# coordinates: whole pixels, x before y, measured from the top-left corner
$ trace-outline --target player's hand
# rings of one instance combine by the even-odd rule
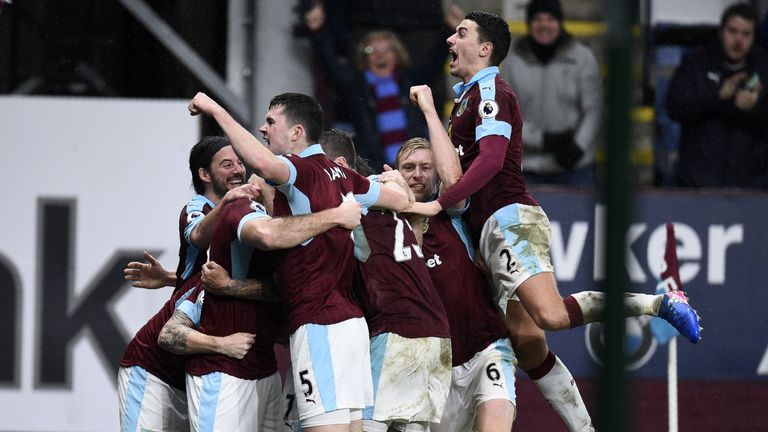
[[[260,202],[266,207],[267,213],[271,215],[272,213],[273,206],[272,206],[275,194],[275,188],[267,183],[263,178],[255,174],[252,174],[247,183],[257,186],[260,190],[262,196],[256,200]]]
[[[213,100],[203,92],[198,92],[193,98],[190,102],[188,108],[191,115],[196,115],[201,114],[212,115],[216,110],[221,109],[220,105]]]
[[[224,294],[231,278],[228,272],[220,265],[212,261],[208,261],[203,266],[201,270],[201,280],[205,290],[218,294]]]
[[[436,113],[436,109],[434,105],[434,101],[430,87],[426,85],[420,85],[416,86],[411,86],[409,95],[411,100],[423,113],[434,112]]]
[[[752,89],[753,90],[741,89],[737,90],[735,95],[734,102],[736,107],[743,111],[751,111],[755,106],[759,98],[760,93],[762,85],[758,84],[756,88]]]
[[[723,82],[720,88],[719,94],[720,100],[727,100],[733,97],[741,83],[747,79],[747,71],[741,71],[731,76]]]
[[[412,190],[402,175],[398,170],[394,170],[386,164],[385,166],[385,171],[380,174],[379,179],[380,183],[385,184],[383,183],[391,182],[399,186],[408,196],[409,202],[413,202],[415,198]]]
[[[444,21],[447,26],[451,29],[455,29],[461,22],[464,18],[466,14],[459,6],[452,2],[449,2],[444,12]]]
[[[402,212],[406,213],[415,214],[423,216],[433,216],[437,214],[443,210],[441,206],[438,201],[431,201],[426,203],[418,202],[414,202],[407,208]]]
[[[319,30],[323,25],[325,21],[325,11],[323,5],[320,3],[316,3],[304,16],[305,24],[310,31],[315,32]]]
[[[242,359],[248,352],[252,346],[255,340],[255,334],[242,332],[238,332],[230,335],[229,336],[219,337],[219,346],[218,353],[237,359]]]
[[[228,191],[226,193],[219,203],[225,205],[234,201],[241,198],[246,198],[256,200],[261,197],[261,189],[259,186],[252,184],[248,183],[239,186]]]
[[[337,222],[340,227],[351,230],[360,225],[361,215],[361,206],[349,193],[343,200],[341,204],[336,209]]]
[[[133,281],[132,286],[134,287],[148,289],[157,289],[167,286],[168,278],[168,272],[157,259],[148,252],[144,251],[144,257],[148,263],[134,262],[129,262],[124,270],[124,280]]]

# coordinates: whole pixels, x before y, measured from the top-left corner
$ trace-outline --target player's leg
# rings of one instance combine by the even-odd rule
[[[426,337],[418,338],[407,338],[390,332],[380,334],[371,339],[371,370],[374,381],[374,405],[364,410],[365,428],[366,432],[379,432],[394,421],[407,424],[420,422],[424,423],[440,421],[446,401],[451,382],[451,347],[449,338]],[[380,423],[375,425],[372,421]]]
[[[296,400],[296,396],[294,388],[293,375],[293,368],[292,363],[289,359],[289,363],[285,375],[285,380],[282,386],[282,396],[281,398],[282,406],[281,410],[283,414],[283,432],[296,432],[300,430],[298,416],[298,410]]]
[[[120,412],[121,431],[158,430],[181,432],[189,430],[187,402],[185,393],[171,386],[139,366],[121,367],[118,376],[118,396]]]
[[[482,432],[511,431],[515,415],[515,406],[516,402],[515,387],[515,370],[516,358],[509,339],[505,338],[495,342],[471,360],[474,379],[474,387],[471,400],[476,408],[472,430]]]
[[[539,327],[545,330],[557,330],[576,327],[584,324],[601,320],[605,307],[605,294],[597,291],[585,291],[571,295],[564,299],[559,294],[550,257],[550,226],[548,218],[540,207],[514,204],[499,210],[487,220],[482,229],[480,241],[480,252],[490,272],[497,303],[502,311],[506,311],[506,301],[516,293],[528,312]],[[689,340],[695,343],[700,339],[699,318],[682,293],[675,292],[662,295],[651,295],[632,293],[625,295],[625,310],[627,316],[651,315],[664,318]]]
[[[516,413],[515,407],[509,400],[495,399],[484,402],[477,407],[475,425],[473,430],[481,432],[504,432],[511,431]]]
[[[290,337],[291,358],[293,365],[294,388],[302,430],[312,431],[350,431],[351,423],[362,417],[358,411],[372,402],[372,389],[368,332],[365,322],[361,317],[330,325],[307,324],[300,327]]]
[[[664,319],[668,322],[692,343],[697,343],[701,338],[700,318],[694,309],[688,304],[688,300],[681,291],[673,291],[668,293],[655,295],[635,293],[625,293],[624,304],[625,316],[657,316]],[[572,327],[602,320],[605,308],[605,292],[585,291],[577,293],[565,298],[564,302],[569,311]]]
[[[350,409],[350,432],[363,432],[363,409]]]
[[[556,285],[549,253],[550,237],[550,226],[547,216],[540,207],[517,204],[513,204],[500,209],[485,222],[480,236],[479,251],[490,273],[490,280],[496,303],[502,313],[506,313],[507,300],[517,294],[528,312],[539,327],[545,330],[554,330],[568,328],[568,314]]]
[[[518,367],[524,371],[535,383],[545,398],[566,424],[570,431],[589,431],[594,430],[590,418],[574,380],[569,371],[556,355],[549,351],[544,331],[539,328],[519,301],[513,299],[508,302],[506,318],[506,323],[518,362]]]

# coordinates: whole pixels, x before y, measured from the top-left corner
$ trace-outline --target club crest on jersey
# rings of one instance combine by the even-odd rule
[[[203,214],[201,211],[194,211],[190,213],[189,213],[187,217],[187,223],[189,223],[193,221],[195,219],[204,215]]]
[[[466,109],[468,102],[468,98],[465,98],[461,103],[456,113],[457,118],[458,117],[461,116]]]
[[[487,99],[481,102],[479,106],[478,112],[481,117],[485,119],[495,117],[498,113],[499,109],[498,105],[495,100]]]
[[[201,306],[203,305],[205,296],[205,292],[203,289],[198,296],[197,301],[197,303]]]
[[[254,211],[265,213],[266,213],[266,208],[260,203],[255,201],[251,201],[250,204],[250,208]]]

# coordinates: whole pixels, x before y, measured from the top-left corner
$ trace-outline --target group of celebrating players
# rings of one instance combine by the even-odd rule
[[[191,113],[212,116],[227,137],[206,137],[192,148],[189,163],[196,194],[182,210],[179,221],[181,247],[177,272],[168,272],[148,253],[146,263],[130,262],[124,273],[138,287],[176,286],[170,300],[136,333],[123,358],[118,378],[121,429],[125,431],[155,430],[234,431],[305,429],[312,431],[510,431],[515,417],[515,367],[519,367],[531,377],[571,431],[595,430],[569,370],[547,347],[544,331],[571,328],[602,319],[604,293],[588,290],[562,298],[558,292],[549,253],[549,221],[538,203],[527,193],[521,171],[521,116],[514,93],[497,72],[511,41],[507,22],[491,13],[475,11],[468,14],[448,40],[451,74],[461,79],[447,133],[437,114],[429,86],[412,87],[411,99],[425,115],[430,139],[414,138],[402,144],[394,167],[375,175],[356,154],[350,135],[336,130],[323,132],[323,112],[314,97],[288,92],[272,98],[259,141],[207,95],[199,92],[188,105]],[[681,292],[660,295],[626,294],[626,314],[661,316],[694,344],[700,339],[699,318]],[[273,345],[289,345],[291,366],[282,385]],[[256,173],[246,182],[244,164]]]

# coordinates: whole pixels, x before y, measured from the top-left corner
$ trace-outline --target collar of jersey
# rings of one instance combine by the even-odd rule
[[[321,146],[318,142],[318,144],[313,144],[309,146],[301,152],[298,156],[302,158],[306,157],[320,154],[321,155],[325,155],[324,151],[323,151]]]
[[[193,201],[199,198],[200,200],[204,202],[204,204],[208,204],[211,208],[215,208],[216,204],[212,202],[209,198],[202,194],[197,194],[195,195],[197,196],[193,197]],[[202,205],[201,208],[202,210]]]
[[[461,99],[464,94],[477,82],[485,78],[499,73],[499,68],[496,66],[490,66],[481,70],[473,76],[469,82],[465,84],[460,82],[453,86],[457,101]]]

